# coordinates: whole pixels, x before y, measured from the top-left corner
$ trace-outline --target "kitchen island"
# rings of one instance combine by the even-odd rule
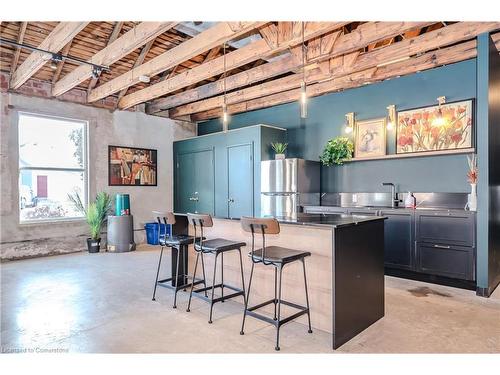
[[[384,316],[384,217],[372,216],[299,214],[297,218],[279,218],[281,229],[280,234],[266,236],[266,246],[273,245],[308,251],[313,255],[306,260],[312,327],[332,333],[332,347],[336,349],[375,322]],[[248,243],[247,247],[241,250],[245,252],[250,251],[251,236],[242,230],[238,219],[214,218],[214,227],[204,229],[204,234],[207,239],[219,237]],[[301,264],[295,263],[286,266],[283,271],[283,299],[304,305],[304,288]],[[254,273],[250,304],[256,304],[269,299],[274,293],[274,273],[267,267],[256,265]],[[224,282],[240,288],[241,282],[238,253],[227,253],[224,259]],[[211,280],[211,271],[213,267],[213,257],[205,256],[206,280]],[[190,273],[194,268],[194,251],[190,246],[188,260]],[[251,264],[250,260],[243,261],[246,283],[248,280]],[[294,312],[286,305],[282,311],[286,317]],[[304,315],[296,321],[307,324]],[[187,219],[180,213],[177,217],[181,221]],[[215,308],[215,319],[221,306]],[[256,241],[256,247],[260,247],[260,241]],[[217,275],[223,274],[217,269]],[[193,233],[192,226],[188,232]],[[200,268],[197,277],[201,276]]]

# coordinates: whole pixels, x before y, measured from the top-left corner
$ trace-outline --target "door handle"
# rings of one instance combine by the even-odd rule
[[[448,245],[442,245],[434,244],[434,247],[437,248],[449,249],[452,248]]]
[[[199,198],[197,197],[190,197],[189,200],[192,201],[199,201]]]

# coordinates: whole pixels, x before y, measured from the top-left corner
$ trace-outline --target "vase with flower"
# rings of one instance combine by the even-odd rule
[[[477,180],[478,176],[477,163],[477,158],[475,154],[471,155],[473,156],[467,157],[468,161],[468,165],[469,169],[467,173],[467,179],[471,186],[471,192],[468,196],[467,204],[465,208],[471,211],[477,211]]]

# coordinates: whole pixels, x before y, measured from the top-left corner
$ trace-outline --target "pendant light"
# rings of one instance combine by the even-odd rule
[[[300,93],[300,117],[304,119],[307,118],[307,91],[305,72],[305,57],[306,49],[304,35],[304,21],[302,21],[302,79]]]
[[[224,93],[223,97],[222,112],[222,116],[223,132],[227,132],[228,128],[229,118],[227,110],[226,91],[226,73],[227,75],[226,66],[226,43],[224,43],[223,46],[223,62],[224,68],[223,85]]]

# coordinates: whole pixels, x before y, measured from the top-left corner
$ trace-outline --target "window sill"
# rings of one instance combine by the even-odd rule
[[[20,221],[19,224],[21,226],[28,226],[47,225],[60,224],[79,223],[77,224],[85,223],[85,218],[81,217],[82,218],[72,218],[52,219],[30,220]]]

